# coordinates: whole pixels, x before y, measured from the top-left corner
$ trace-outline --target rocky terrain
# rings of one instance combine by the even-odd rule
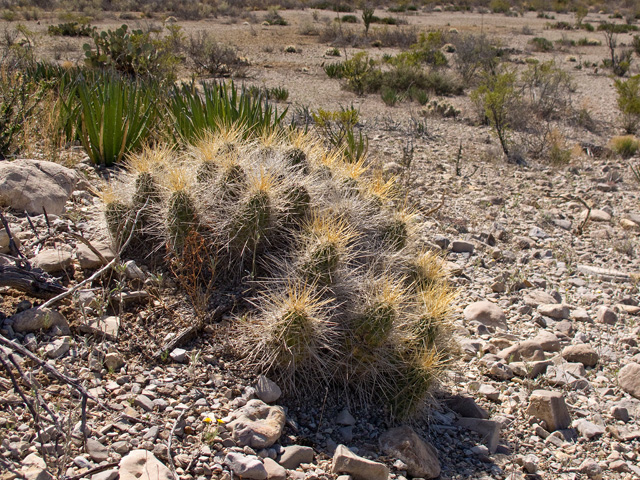
[[[1,354],[0,385],[0,479],[226,479],[319,479],[362,480],[422,478],[463,479],[640,479],[640,322],[638,235],[640,231],[640,186],[625,162],[611,154],[594,157],[587,148],[564,167],[537,163],[518,167],[497,159],[495,143],[486,127],[471,126],[462,119],[429,119],[427,131],[413,137],[413,160],[407,172],[401,164],[408,136],[407,110],[388,110],[397,123],[380,120],[378,104],[363,102],[364,129],[370,139],[370,153],[388,172],[404,174],[408,198],[424,212],[418,225],[424,246],[442,252],[459,293],[451,320],[461,355],[435,394],[427,415],[404,425],[391,421],[383,410],[366,410],[346,403],[339,392],[320,392],[314,400],[281,397],[279,385],[250,371],[233,353],[233,328],[229,309],[221,309],[200,336],[162,354],[162,347],[188,328],[194,317],[189,301],[168,273],[112,252],[104,224],[101,199],[94,193],[104,177],[117,173],[95,170],[86,159],[69,168],[35,159],[0,163],[0,190],[7,227],[0,231],[0,269],[15,266],[19,251],[31,264],[56,278],[55,294],[73,289],[73,294],[42,309],[45,300],[8,286],[0,287]],[[594,108],[608,122],[602,133],[587,138],[601,147],[614,130],[615,113],[603,98]],[[457,163],[458,140],[464,143],[462,162]],[[588,80],[609,85],[606,76]],[[78,284],[110,266],[85,285]],[[273,81],[265,69],[264,82]]]

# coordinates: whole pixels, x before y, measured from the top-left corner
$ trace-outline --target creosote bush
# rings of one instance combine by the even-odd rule
[[[273,131],[254,136],[234,126],[206,132],[184,150],[149,149],[128,158],[129,181],[112,188],[127,195],[105,195],[105,215],[112,234],[123,230],[123,221],[144,205],[144,221],[134,227],[148,253],[156,252],[170,258],[179,255],[190,237],[196,234],[213,267],[205,270],[210,277],[194,283],[232,289],[253,287],[255,294],[250,307],[236,318],[240,352],[256,369],[272,376],[291,394],[311,396],[328,388],[346,393],[352,400],[365,404],[382,402],[393,416],[406,417],[420,410],[431,388],[451,358],[452,347],[447,317],[455,293],[448,283],[442,260],[436,254],[421,251],[414,235],[416,216],[412,209],[399,209],[400,195],[394,179],[386,179],[368,168],[366,158],[348,159],[340,149],[327,150],[318,137],[294,131]]]

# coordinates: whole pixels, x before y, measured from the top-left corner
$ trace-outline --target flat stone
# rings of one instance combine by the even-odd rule
[[[229,452],[226,456],[224,462],[232,470],[234,474],[243,479],[258,480],[266,480],[268,475],[264,465],[257,457],[244,455],[236,452]]]
[[[451,250],[455,253],[473,253],[475,248],[474,244],[470,242],[461,240],[456,240],[451,243]]]
[[[232,415],[236,418],[226,426],[233,431],[233,439],[237,444],[257,449],[269,448],[279,439],[282,433],[286,419],[284,411],[280,406],[270,406],[257,399],[248,401],[246,405]]]
[[[614,325],[618,322],[618,317],[615,311],[610,308],[606,306],[600,306],[597,311],[596,316],[596,322],[609,325]]]
[[[470,418],[461,418],[455,425],[478,433],[482,438],[483,443],[488,447],[490,453],[495,453],[499,442],[501,424],[495,421],[482,419]]]
[[[98,463],[105,461],[109,458],[108,449],[98,441],[92,438],[88,438],[86,441],[86,452],[88,453],[92,460]]]
[[[53,341],[46,345],[45,350],[48,357],[52,359],[57,359],[65,355],[69,352],[70,346],[70,337],[66,336],[57,339]]]
[[[596,424],[585,419],[580,419],[574,422],[574,428],[576,428],[581,435],[589,440],[602,435],[605,433],[605,428],[602,426]]]
[[[576,308],[576,309],[572,311],[571,317],[574,321],[586,323],[593,323],[592,319],[586,310],[582,308]]]
[[[540,305],[545,304],[551,304],[558,303],[554,297],[550,294],[542,290],[534,290],[526,293],[523,297],[523,302],[527,305],[536,308]]]
[[[4,161],[0,163],[0,205],[7,206],[21,213],[25,211],[32,215],[42,214],[44,206],[48,214],[57,215],[64,213],[66,202],[73,192],[79,176],[72,170],[53,162],[35,160],[19,159],[12,161]]]
[[[350,426],[355,425],[356,421],[356,419],[351,414],[348,409],[344,408],[338,415],[336,419],[336,423],[340,425]]]
[[[176,348],[171,351],[170,355],[169,355],[172,360],[178,363],[183,363],[185,362],[187,358],[187,351],[181,348]]]
[[[618,382],[621,388],[626,392],[638,399],[640,399],[640,364],[633,362],[623,367],[618,373]]]
[[[28,333],[51,329],[52,327],[56,327],[61,331],[63,335],[70,335],[70,330],[69,325],[65,317],[57,311],[47,308],[30,308],[10,317],[13,322],[12,328],[15,332],[22,333]]]
[[[466,307],[463,312],[466,321],[469,322],[476,321],[484,325],[503,329],[507,330],[507,325],[506,316],[500,307],[489,301],[479,301],[471,304]]]
[[[134,405],[139,407],[148,412],[152,411],[154,407],[153,401],[148,397],[145,395],[139,394],[134,400]]]
[[[483,396],[490,400],[495,402],[499,401],[500,395],[500,391],[496,388],[491,385],[486,384],[482,384],[478,390],[478,394]]]
[[[382,434],[379,439],[380,448],[387,455],[399,459],[407,465],[406,470],[411,477],[428,479],[437,478],[440,474],[441,468],[436,449],[422,438],[408,426],[403,426],[391,429]]]
[[[602,473],[602,469],[597,461],[588,458],[583,461],[578,468],[579,472],[585,475],[591,480],[602,480],[603,476]]]
[[[82,269],[97,269],[105,264],[88,246],[81,242],[77,247],[76,253],[76,257]],[[102,255],[107,262],[111,261],[114,257],[114,253],[110,246],[101,242],[92,242],[92,244]]]
[[[148,450],[138,449],[131,452],[121,459],[118,470],[119,476],[119,480],[175,480],[171,471]]]
[[[630,420],[630,416],[627,408],[620,406],[616,405],[611,408],[610,412],[613,418],[617,420],[624,421],[622,422],[626,423]]]
[[[461,395],[455,395],[446,399],[445,402],[448,407],[462,417],[488,419],[489,416],[488,412],[478,405],[472,397]]]
[[[111,371],[116,371],[121,369],[125,364],[123,356],[118,352],[113,352],[105,355],[104,364],[107,369]]]
[[[100,335],[104,336],[105,339],[114,341],[118,338],[120,322],[119,318],[115,316],[104,316],[106,317],[88,319],[87,323],[79,324],[78,329],[81,333]]]
[[[21,471],[25,480],[54,480],[53,475],[48,472],[46,463],[42,458],[35,453],[31,453],[24,458],[21,463]]]
[[[555,304],[543,304],[539,305],[537,309],[540,314],[544,316],[552,318],[552,319],[561,320],[569,318],[570,313],[570,309],[568,305],[559,304],[553,303]]]
[[[264,375],[260,375],[258,378],[255,389],[256,389],[256,394],[259,399],[266,403],[272,403],[277,401],[281,396],[282,392],[279,386],[274,382],[268,378]]]
[[[513,361],[519,361],[523,360],[532,361],[539,361],[545,359],[544,350],[540,344],[533,340],[524,340],[500,351],[497,355],[510,363]]]
[[[287,480],[287,473],[285,468],[280,465],[274,460],[268,457],[263,459],[263,464],[266,471],[268,480]]]
[[[4,228],[0,228],[0,253],[5,254],[9,254],[10,250],[9,246],[10,242],[9,236]],[[21,246],[21,242],[19,237],[17,234],[22,230],[16,225],[11,225],[10,228],[11,232],[11,236],[14,242],[19,249]]]
[[[569,345],[562,350],[562,357],[569,362],[577,362],[581,363],[586,367],[592,367],[596,366],[599,360],[599,355],[589,344],[577,344],[575,345]]]
[[[534,390],[530,396],[529,401],[529,405],[527,409],[527,414],[541,421],[545,422],[548,431],[552,432],[554,431],[568,428],[571,423],[570,416],[566,405],[562,393],[553,391],[539,390]]]
[[[51,274],[61,272],[71,267],[73,261],[72,256],[70,251],[64,248],[58,248],[54,249],[48,248],[50,249],[44,249],[37,254],[32,260],[33,265],[41,269],[46,272]]]
[[[612,217],[610,214],[603,210],[595,209],[591,209],[589,217],[589,220],[596,222],[607,222],[611,221]],[[582,214],[582,218],[584,219],[589,211],[584,210]]]
[[[341,473],[346,473],[352,476],[354,480],[388,480],[389,476],[389,470],[384,464],[363,458],[353,453],[345,445],[338,445],[334,454],[332,471],[334,474]]]
[[[526,378],[533,379],[545,373],[547,370],[553,363],[551,360],[544,360],[540,361],[520,362],[511,362],[509,365],[515,375],[522,378]]]
[[[542,330],[534,337],[533,341],[538,343],[545,352],[558,352],[561,350],[561,346],[560,341],[556,335],[548,331]]]
[[[299,467],[303,463],[312,463],[315,455],[313,448],[305,446],[293,445],[292,446],[284,447],[283,452],[277,459],[278,463],[287,469],[293,470]]]
[[[116,469],[112,469],[94,474],[91,476],[91,480],[118,480],[119,476],[118,470]]]

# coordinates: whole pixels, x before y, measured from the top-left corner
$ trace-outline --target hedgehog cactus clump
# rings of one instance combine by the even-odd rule
[[[242,352],[256,369],[278,380],[289,394],[306,395],[332,387],[363,403],[383,401],[393,415],[406,416],[418,411],[452,356],[451,335],[446,318],[455,293],[448,283],[442,260],[436,254],[419,250],[414,210],[402,207],[395,181],[371,170],[366,160],[348,162],[340,151],[326,151],[318,139],[302,133],[272,133],[253,140],[238,130],[224,130],[206,135],[181,153],[169,151],[154,159],[149,153],[130,174],[130,201],[106,203],[107,224],[113,232],[121,231],[122,217],[134,212],[142,201],[152,205],[145,228],[153,231],[146,248],[180,252],[190,233],[196,231],[217,268],[202,270],[218,288],[247,289],[248,280],[256,296],[236,320]]]

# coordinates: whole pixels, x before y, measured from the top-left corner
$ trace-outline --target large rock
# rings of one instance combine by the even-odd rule
[[[243,407],[234,413],[235,419],[227,425],[233,432],[233,439],[240,445],[247,446],[257,449],[269,448],[279,439],[282,433],[286,419],[284,411],[280,406],[270,406],[259,400],[255,399],[250,401]]]
[[[350,474],[354,480],[388,480],[389,476],[389,469],[382,463],[372,461],[356,455],[343,445],[339,445],[336,449],[333,459],[333,465],[332,470],[333,474],[342,473]]]
[[[402,426],[387,431],[379,439],[380,447],[385,454],[401,460],[407,465],[407,471],[410,476],[429,479],[433,478],[437,478],[440,474],[441,469],[435,448],[421,438],[409,426]]]
[[[86,450],[92,460],[99,463],[103,461],[106,461],[109,457],[108,449],[98,441],[89,437],[86,442]]]
[[[95,269],[105,265],[101,258],[93,252],[86,244],[81,244],[77,246],[76,256],[81,268],[84,269]],[[110,246],[101,242],[95,242],[91,244],[103,257],[108,262],[114,258],[114,253]]]
[[[626,392],[638,399],[640,399],[640,364],[636,363],[629,363],[620,370],[618,374],[618,382],[621,388]]]
[[[38,332],[42,330],[48,330],[56,325],[65,336],[70,334],[69,325],[65,317],[57,311],[46,308],[30,308],[11,317],[13,324],[12,328],[15,332],[24,333]]]
[[[582,363],[586,367],[594,367],[599,362],[599,355],[589,344],[577,344],[575,345],[569,345],[562,350],[562,357],[568,362]]]
[[[247,456],[243,454],[235,452],[229,452],[226,456],[224,462],[232,470],[234,474],[243,479],[258,480],[266,480],[268,477],[267,471],[263,463],[256,456]]]
[[[539,343],[542,348],[545,352],[559,352],[561,349],[560,341],[556,335],[548,331],[542,330],[534,337],[533,341]]]
[[[568,305],[554,303],[552,304],[542,304],[538,306],[538,311],[541,315],[549,317],[557,320],[561,320],[569,318],[570,313],[570,309]]]
[[[284,447],[283,452],[278,459],[278,463],[287,469],[293,470],[299,467],[303,463],[312,463],[315,455],[313,448],[305,446],[295,445]]]
[[[43,206],[49,214],[59,215],[64,212],[65,203],[75,188],[78,178],[74,171],[55,163],[46,161],[21,159],[21,160],[0,162],[0,205],[4,205],[21,212],[25,211],[34,215],[43,214]]]
[[[72,259],[71,252],[65,248],[51,248],[49,249],[45,249],[40,252],[33,258],[32,263],[37,267],[48,273],[57,273],[68,269],[72,264]]]
[[[5,254],[11,253],[9,247],[10,241],[9,236],[4,228],[0,228],[0,253]],[[11,225],[11,235],[17,247],[20,248],[21,242],[17,234],[21,229],[16,225]]]
[[[280,465],[274,460],[268,457],[263,459],[263,464],[266,471],[268,480],[287,480],[287,473],[285,468]]]
[[[547,429],[551,432],[568,428],[571,423],[570,415],[563,397],[562,393],[553,391],[539,390],[534,390],[529,399],[529,405],[527,409],[528,415],[545,422]]]
[[[544,291],[540,290],[533,290],[533,291],[526,293],[523,298],[524,303],[532,308],[536,308],[540,305],[545,304],[551,304],[558,303],[554,297],[550,294]]]
[[[174,480],[174,476],[168,468],[153,455],[150,451],[139,449],[132,451],[120,460],[118,473],[119,472],[119,480]]]
[[[596,322],[609,325],[614,325],[618,322],[618,317],[615,311],[608,307],[603,305],[598,308],[596,315]]]
[[[480,301],[470,304],[465,308],[463,313],[465,318],[468,322],[477,321],[485,325],[503,329],[507,328],[506,316],[500,307],[489,301]]]

